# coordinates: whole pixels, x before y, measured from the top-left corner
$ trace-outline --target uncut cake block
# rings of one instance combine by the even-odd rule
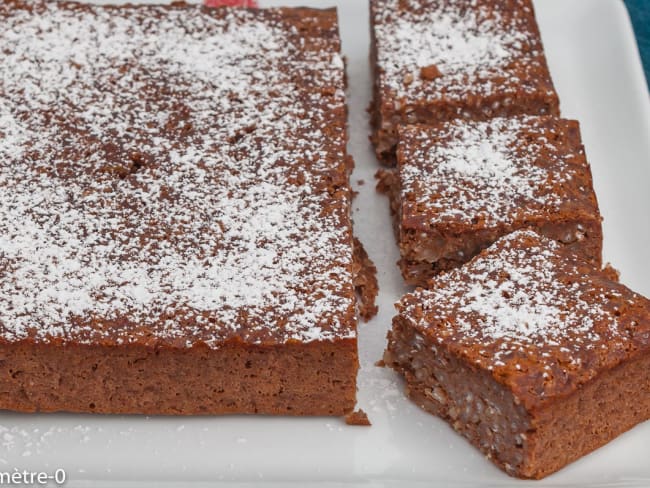
[[[547,116],[524,116],[509,118],[497,118],[481,122],[459,119],[434,126],[405,126],[400,131],[400,140],[397,153],[398,169],[383,171],[379,188],[389,194],[401,256],[399,263],[403,276],[408,283],[424,285],[435,274],[462,264],[503,235],[521,228],[531,228],[574,249],[596,266],[601,264],[602,237],[601,220],[591,174],[581,140],[578,122]]]
[[[508,474],[524,478],[542,478],[604,444],[636,424],[650,418],[650,301],[616,282],[581,259],[569,249],[531,231],[519,231],[501,239],[465,265],[431,280],[430,289],[418,289],[398,302],[384,362],[405,376],[407,395],[422,408],[441,417]]]
[[[559,114],[559,104],[549,72],[531,0],[479,0],[472,2],[464,0],[371,0],[372,63],[374,67],[374,96],[370,111],[374,129],[372,138],[378,156],[384,163],[393,164],[398,126],[404,123],[434,123],[458,117],[481,120],[496,116],[511,116],[521,114]]]
[[[94,6],[69,2],[10,1],[0,4],[0,190],[0,358],[0,408],[13,410],[161,414],[256,413],[310,415],[343,415],[353,409],[358,365],[350,206],[343,65],[335,10],[298,9],[213,9],[177,4],[170,6]]]

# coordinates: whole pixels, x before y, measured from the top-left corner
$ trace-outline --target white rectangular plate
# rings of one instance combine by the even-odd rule
[[[378,267],[381,290],[379,298],[380,314],[370,323],[360,326],[361,369],[359,379],[359,405],[370,415],[372,428],[346,426],[341,419],[244,417],[149,418],[138,416],[40,415],[0,413],[0,471],[24,470],[53,472],[57,467],[66,469],[69,487],[130,486],[206,486],[218,481],[237,486],[255,485],[262,481],[274,486],[302,486],[307,482],[320,482],[319,486],[429,486],[444,487],[549,486],[650,487],[650,421],[639,426],[604,447],[541,482],[524,482],[508,478],[440,420],[421,411],[404,397],[401,382],[392,371],[373,366],[381,357],[393,313],[393,304],[405,291],[395,263],[398,259],[386,199],[375,193],[373,174],[379,168],[367,139],[369,128],[366,110],[371,94],[367,0],[262,0],[262,6],[278,5],[326,7],[338,3],[344,48],[348,60],[351,150],[357,165],[352,181],[360,193],[354,204],[355,228]],[[623,282],[645,295],[650,295],[650,139],[650,104],[630,23],[621,0],[540,0],[535,3],[551,70],[561,99],[563,115],[580,120],[588,157],[592,164],[596,190],[604,217],[605,258],[621,271]]]

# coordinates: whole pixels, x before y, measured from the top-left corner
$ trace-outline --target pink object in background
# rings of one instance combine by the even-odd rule
[[[255,8],[259,6],[256,0],[205,0],[204,3],[206,6],[213,7],[221,7],[225,6],[236,7],[246,7]]]

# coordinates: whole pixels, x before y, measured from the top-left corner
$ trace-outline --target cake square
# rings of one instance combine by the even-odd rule
[[[505,234],[521,228],[534,228],[544,235],[563,243],[581,253],[597,267],[601,264],[602,235],[601,220],[590,170],[581,141],[578,122],[547,116],[524,116],[512,118],[497,118],[487,121],[473,121],[458,119],[435,126],[405,126],[400,131],[400,140],[397,153],[398,167],[396,174],[389,170],[383,172],[379,188],[389,193],[401,255],[400,266],[405,280],[411,284],[423,284],[438,272],[458,266]]]
[[[434,278],[429,289],[418,289],[400,299],[383,361],[405,376],[407,395],[422,408],[441,417],[508,474],[524,478],[542,478],[608,442],[635,425],[650,418],[650,301],[596,270],[569,249],[526,229],[506,236],[465,265]]]
[[[559,103],[549,72],[531,0],[479,0],[471,2],[464,0],[371,0],[372,61],[374,68],[374,94],[371,113],[374,130],[372,137],[378,157],[385,163],[393,165],[398,125],[405,123],[436,123],[458,117],[481,120],[496,116],[510,116],[524,114],[559,115]]]
[[[350,215],[349,157],[346,153],[345,77],[335,9],[215,9],[178,3],[164,6],[101,6],[78,3],[17,0],[0,4],[0,203],[2,279],[0,283],[0,408],[13,410],[159,414],[261,413],[265,414],[344,415],[355,407],[357,354],[353,244]]]

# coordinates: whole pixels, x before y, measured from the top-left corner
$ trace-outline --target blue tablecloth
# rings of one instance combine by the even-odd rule
[[[625,0],[628,9],[632,20],[646,76],[646,80],[650,86],[650,0]]]

